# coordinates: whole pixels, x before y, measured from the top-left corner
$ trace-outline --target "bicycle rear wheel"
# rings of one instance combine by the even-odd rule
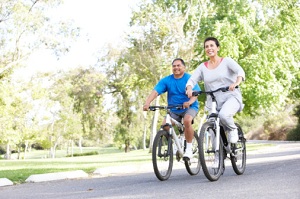
[[[220,150],[216,151],[215,143],[215,139],[216,133],[214,127],[214,123],[210,122],[205,122],[207,123],[204,123],[200,131],[199,141],[199,152],[202,169],[204,173],[208,180],[213,181],[217,181],[219,178],[223,173],[223,164],[224,166],[223,151],[222,142],[220,138],[219,149]]]
[[[193,156],[189,161],[185,161],[185,165],[187,172],[191,175],[197,175],[199,172],[201,168],[201,166],[199,154],[199,137],[195,131],[194,133],[194,137],[192,143]]]
[[[230,154],[230,157],[233,169],[236,174],[239,175],[243,174],[245,170],[246,166],[246,140],[244,137],[244,135],[240,125],[236,124],[238,128],[238,132],[239,138],[238,142],[236,144],[232,144],[232,148],[233,154]]]
[[[168,148],[168,143],[171,138],[171,135],[170,137],[167,131],[161,130],[162,131],[158,131],[153,143],[152,154],[152,161],[155,174],[158,179],[162,181],[167,180],[170,176],[172,171],[173,163],[173,156],[172,139],[170,148]]]

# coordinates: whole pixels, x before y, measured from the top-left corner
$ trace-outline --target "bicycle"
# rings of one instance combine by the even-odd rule
[[[200,172],[201,167],[198,150],[199,140],[198,136],[196,132],[194,132],[193,147],[193,157],[188,160],[183,160],[183,155],[186,147],[186,143],[184,135],[184,126],[182,122],[179,122],[170,116],[170,109],[174,108],[179,109],[183,109],[182,104],[177,106],[150,106],[149,109],[153,111],[158,110],[166,110],[166,122],[157,133],[153,141],[152,156],[153,169],[157,178],[162,181],[167,180],[170,176],[172,172],[173,166],[173,156],[175,155],[178,162],[182,159],[184,163],[187,171],[190,175],[196,175]],[[174,123],[178,130],[178,135],[173,127],[172,122]]]
[[[199,154],[203,172],[207,178],[211,181],[217,181],[224,172],[225,168],[224,160],[226,159],[228,153],[234,171],[238,176],[244,173],[246,166],[246,139],[244,138],[244,134],[240,125],[235,123],[238,128],[238,133],[239,139],[237,143],[233,144],[228,142],[224,129],[220,124],[220,120],[216,109],[217,105],[214,93],[220,91],[225,92],[229,90],[229,87],[223,87],[212,91],[194,91],[192,96],[197,96],[203,93],[211,96],[212,100],[212,104],[211,113],[207,117],[206,121],[202,126],[199,135]]]

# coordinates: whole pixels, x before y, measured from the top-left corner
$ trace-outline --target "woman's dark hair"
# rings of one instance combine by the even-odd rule
[[[172,66],[174,62],[177,61],[181,61],[182,65],[186,66],[185,65],[185,64],[184,60],[180,58],[177,58],[172,61]]]
[[[205,43],[208,41],[214,41],[217,47],[221,46],[220,45],[219,42],[216,38],[212,37],[207,37],[204,41],[204,49],[205,47]]]

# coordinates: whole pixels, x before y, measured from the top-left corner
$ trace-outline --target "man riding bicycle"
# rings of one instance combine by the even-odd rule
[[[143,108],[144,112],[148,110],[151,103],[157,96],[167,92],[168,94],[167,98],[169,106],[176,105],[183,105],[183,109],[178,110],[176,109],[171,109],[171,114],[170,112],[171,117],[175,119],[181,123],[182,117],[185,128],[186,149],[182,159],[188,160],[193,156],[192,147],[192,142],[194,135],[194,130],[192,126],[192,122],[194,118],[197,114],[199,109],[199,105],[197,97],[188,98],[186,94],[185,86],[187,82],[191,75],[185,72],[186,67],[184,60],[180,58],[175,58],[172,63],[172,70],[173,74],[165,77],[160,80],[154,88],[153,90],[147,98]],[[197,83],[192,90],[200,91],[200,87]],[[162,122],[165,124],[165,121]]]

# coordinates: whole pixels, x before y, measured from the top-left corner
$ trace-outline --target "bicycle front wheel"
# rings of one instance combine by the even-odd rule
[[[173,163],[173,157],[172,140],[170,140],[171,144],[169,149],[169,139],[173,139],[172,138],[166,131],[162,130],[158,131],[156,135],[153,143],[152,154],[152,161],[155,174],[158,179],[162,181],[167,180],[170,176],[172,171]]]
[[[233,169],[236,174],[239,175],[243,174],[245,170],[246,166],[246,140],[244,137],[244,135],[240,125],[236,124],[236,125],[238,128],[238,133],[239,139],[237,143],[236,144],[232,144],[232,152],[234,152],[230,154],[230,157]]]
[[[216,132],[214,128],[214,123],[210,122],[205,122],[207,123],[204,123],[200,131],[199,140],[199,152],[202,169],[204,173],[208,180],[213,181],[217,181],[222,174],[223,174],[224,168],[223,150],[222,143],[221,139],[220,138],[219,146],[219,150],[216,150]]]
[[[199,137],[195,131],[194,133],[194,137],[192,143],[193,156],[189,161],[185,161],[185,165],[187,172],[191,175],[197,175],[199,172],[201,168],[200,160],[199,155]]]

